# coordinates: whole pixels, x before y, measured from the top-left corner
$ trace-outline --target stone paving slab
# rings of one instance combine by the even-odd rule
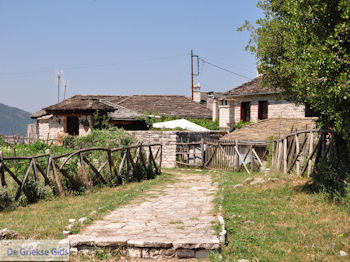
[[[192,173],[186,174],[172,171],[172,175],[176,178],[176,182],[159,186],[146,193],[146,199],[136,199],[127,205],[116,209],[103,218],[84,228],[80,234],[69,236],[71,246],[76,247],[90,246],[107,247],[125,247],[130,257],[152,258],[157,257],[176,257],[180,258],[207,257],[209,250],[217,250],[220,246],[220,241],[213,228],[218,223],[217,216],[214,212],[214,200],[217,189],[217,184],[213,183],[209,175]]]

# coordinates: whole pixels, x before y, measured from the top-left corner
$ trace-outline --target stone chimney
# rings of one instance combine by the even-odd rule
[[[212,120],[215,121],[219,116],[219,111],[218,102],[217,98],[214,98],[212,104]]]
[[[220,100],[219,111],[219,125],[220,129],[226,130],[230,129],[233,126],[234,122],[234,105],[233,101],[222,99],[224,100]]]
[[[200,88],[200,83],[196,84],[198,85],[194,85],[193,96],[193,101],[200,103],[202,99],[201,90],[200,92],[201,86]]]

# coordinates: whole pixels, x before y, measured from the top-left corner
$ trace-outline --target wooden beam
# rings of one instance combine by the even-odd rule
[[[314,142],[314,136],[312,131],[310,131],[309,136],[310,136],[309,143],[309,158],[308,162],[309,160],[308,167],[308,177],[310,177],[312,169],[312,157],[310,157],[312,154],[314,150],[313,146]],[[302,173],[303,175],[303,172]]]
[[[33,164],[32,160],[31,160],[29,165],[23,178],[20,185],[19,186],[17,190],[17,192],[15,198],[16,202],[19,199],[20,195],[25,183],[27,178],[29,174]]]
[[[57,186],[58,194],[59,196],[63,196],[64,194],[64,192],[62,184],[60,179],[56,171],[56,167],[58,167],[56,163],[55,164],[55,160],[51,157],[51,165],[55,182],[56,186]],[[59,169],[62,174],[64,174],[63,171],[63,169]],[[74,179],[73,181],[75,182]]]
[[[91,169],[96,175],[100,181],[104,184],[108,184],[104,177],[102,175],[93,165],[84,155],[83,158],[84,161]]]
[[[84,157],[82,151],[80,154],[79,152],[79,157],[81,168],[82,176],[83,180],[82,178],[84,184],[87,189],[91,189],[91,184],[90,186],[88,175],[85,169]]]
[[[262,162],[255,150],[253,147],[252,151],[255,156],[257,159],[261,167],[262,163]]]
[[[316,151],[317,146],[318,147],[316,144],[316,147],[314,147],[312,152],[311,153],[308,157],[307,162],[306,160],[306,164],[302,170],[301,174],[302,176],[305,172],[307,168],[312,162],[311,160],[313,156]]]
[[[4,165],[3,154],[1,150],[0,152],[0,176],[1,184],[2,186],[6,186],[5,176],[4,169]]]
[[[238,150],[237,146],[234,147],[236,152],[237,152],[238,156],[242,163],[244,167],[248,174],[250,174],[250,173],[247,167],[244,162],[240,153]]]
[[[288,141],[286,137],[283,141],[283,173],[286,174],[287,174],[287,141]]]

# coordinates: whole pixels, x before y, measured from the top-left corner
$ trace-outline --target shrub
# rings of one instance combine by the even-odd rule
[[[9,197],[8,190],[8,189],[5,185],[4,187],[0,186],[0,211],[1,211],[8,208],[9,207],[13,204],[13,200]]]
[[[254,123],[251,121],[245,122],[241,120],[235,124],[235,128],[238,129],[243,128],[241,127]]]
[[[87,135],[75,138],[75,143],[76,147],[80,148],[89,147],[104,147],[109,146],[110,148],[126,146],[130,145],[136,141],[132,136],[125,132],[125,130],[116,128],[111,128],[107,129],[102,129],[100,130],[94,129]]]
[[[190,121],[194,123],[210,130],[219,130],[219,119],[217,119],[214,121],[213,121],[209,119],[187,119]]]
[[[51,190],[50,186],[45,186],[42,181],[37,180],[33,180],[35,179],[31,177],[29,178],[28,178],[24,186],[23,190],[27,191],[26,192],[27,201],[30,203],[34,203],[44,199],[49,199],[53,197],[52,188]]]

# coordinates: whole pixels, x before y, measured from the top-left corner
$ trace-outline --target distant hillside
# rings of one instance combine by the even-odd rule
[[[14,131],[18,134],[22,136],[25,136],[27,132],[27,124],[35,122],[30,117],[30,113],[14,107],[10,107],[1,103],[0,104],[0,134],[8,135],[12,135],[13,130]]]

